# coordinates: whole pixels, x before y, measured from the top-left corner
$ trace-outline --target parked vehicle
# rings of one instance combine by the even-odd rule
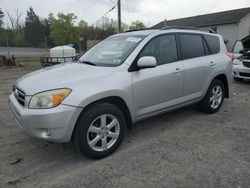
[[[162,113],[192,104],[198,103],[201,111],[211,114],[216,112],[221,108],[224,98],[229,98],[229,88],[232,78],[232,59],[228,54],[221,35],[193,29],[168,27],[160,30],[148,30],[123,33],[111,36],[96,45],[84,54],[77,63],[67,63],[36,71],[21,78],[14,83],[13,92],[9,98],[10,106],[19,125],[28,135],[48,141],[62,143],[72,141],[78,150],[88,157],[93,158],[102,158],[114,152],[122,142],[126,128],[130,128],[134,122]]]
[[[234,58],[235,58],[233,62],[233,71],[234,79],[237,81],[241,81],[244,79],[250,79],[250,50],[249,46],[245,46],[247,45],[241,42],[243,41],[237,41],[235,45],[233,50],[234,54]]]

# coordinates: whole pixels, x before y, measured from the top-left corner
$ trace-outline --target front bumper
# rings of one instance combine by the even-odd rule
[[[77,120],[83,108],[74,107],[65,105],[62,104],[54,108],[50,109],[29,109],[19,104],[15,97],[13,93],[9,96],[9,103],[14,116],[17,123],[23,130],[29,136],[41,139],[48,141],[60,143],[65,143],[70,141],[73,130]]]
[[[241,64],[239,65],[233,65],[233,76],[237,78],[250,79],[250,68],[245,67]]]

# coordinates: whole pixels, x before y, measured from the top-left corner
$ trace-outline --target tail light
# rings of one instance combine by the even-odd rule
[[[233,53],[227,52],[226,54],[231,61],[233,58]]]

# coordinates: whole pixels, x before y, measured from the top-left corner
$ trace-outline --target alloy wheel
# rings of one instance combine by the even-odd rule
[[[219,107],[222,101],[223,96],[223,92],[221,87],[218,85],[216,85],[212,90],[210,97],[210,100],[209,100],[211,108],[215,109]]]
[[[103,151],[107,150],[113,146],[116,142],[119,136],[120,132],[120,124],[118,120],[115,116],[108,114],[103,114],[95,119],[91,124],[89,127],[87,134],[87,140],[88,144],[93,150],[98,151]]]

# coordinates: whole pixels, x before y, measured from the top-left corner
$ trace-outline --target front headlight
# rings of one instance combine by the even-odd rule
[[[29,108],[34,109],[45,109],[52,108],[57,106],[70,94],[71,90],[72,89],[55,89],[57,90],[52,90],[43,92],[36,94],[33,96],[32,97],[29,104]]]
[[[238,59],[234,59],[233,62],[234,65],[240,65],[241,63],[242,62]]]

